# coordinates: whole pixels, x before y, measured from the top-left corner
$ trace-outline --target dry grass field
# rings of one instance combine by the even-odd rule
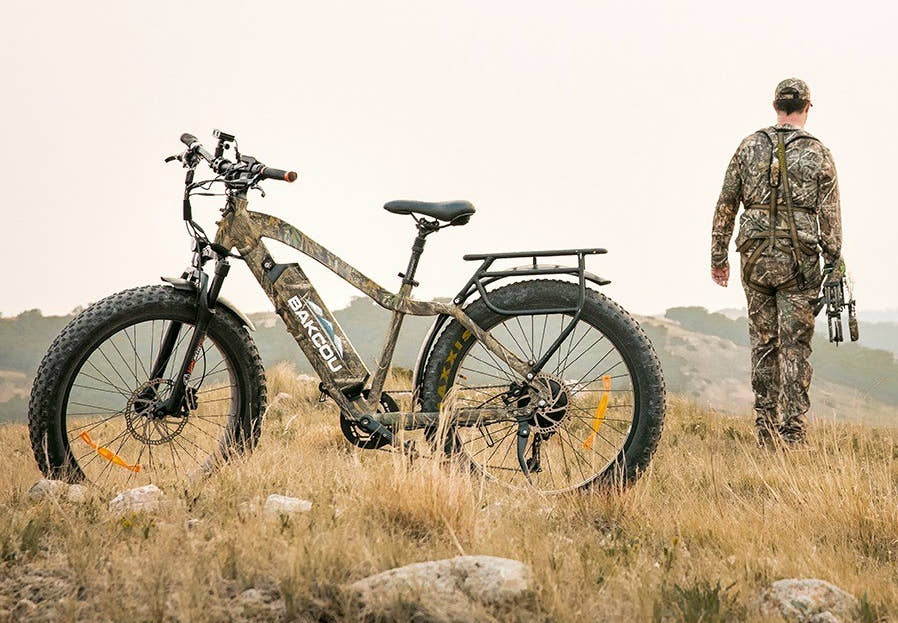
[[[509,613],[492,610],[438,611],[425,597],[382,602],[380,610],[366,612],[369,620],[594,621],[763,621],[755,602],[761,589],[776,578],[813,577],[829,580],[862,600],[861,621],[898,620],[898,451],[893,430],[818,422],[812,427],[810,448],[796,452],[762,451],[753,442],[751,422],[672,399],[662,442],[648,472],[629,490],[551,497],[504,488],[430,459],[410,462],[396,453],[354,450],[343,440],[332,403],[318,404],[314,383],[297,381],[290,369],[280,365],[269,371],[269,397],[282,395],[267,415],[260,447],[248,460],[232,464],[203,482],[188,486],[159,483],[170,501],[163,512],[115,517],[106,508],[112,492],[95,491],[86,503],[29,500],[27,490],[39,477],[23,425],[0,426],[3,466],[0,481],[0,618],[11,619],[17,602],[27,598],[38,606],[29,618],[38,621],[354,621],[361,613],[344,586],[372,573],[409,563],[464,554],[486,554],[519,559],[533,567],[536,587],[532,602]],[[260,504],[271,492],[311,500],[312,511],[292,517],[267,518],[245,502]],[[239,595],[253,586],[268,600],[248,601]]]

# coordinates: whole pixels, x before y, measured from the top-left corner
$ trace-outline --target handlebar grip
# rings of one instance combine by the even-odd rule
[[[297,173],[293,171],[287,171],[265,166],[261,172],[261,177],[264,179],[274,179],[284,181],[291,183],[295,181],[298,177]]]
[[[186,146],[191,147],[193,144],[198,142],[198,139],[194,135],[187,133],[183,133],[180,138],[181,142],[185,144]]]

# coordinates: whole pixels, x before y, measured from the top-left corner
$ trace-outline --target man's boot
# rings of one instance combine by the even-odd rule
[[[772,449],[776,447],[779,435],[779,427],[777,426],[775,414],[765,413],[756,413],[756,423],[757,443],[760,448]]]
[[[807,439],[805,422],[803,415],[796,415],[791,417],[787,417],[782,424],[779,429],[780,434],[785,442],[792,447],[805,446],[808,444]]]

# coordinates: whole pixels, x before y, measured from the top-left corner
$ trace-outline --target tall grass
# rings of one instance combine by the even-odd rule
[[[751,423],[673,399],[660,448],[647,473],[631,489],[547,498],[537,493],[507,490],[444,462],[354,449],[343,440],[332,403],[318,403],[315,383],[298,380],[290,366],[269,369],[270,406],[259,450],[196,485],[165,488],[171,502],[163,512],[116,517],[105,509],[111,493],[97,491],[85,505],[59,501],[30,502],[25,491],[39,477],[22,424],[0,427],[5,456],[0,492],[0,614],[25,597],[37,603],[41,617],[77,621],[193,621],[270,620],[271,611],[288,620],[356,620],[359,611],[344,587],[349,582],[398,565],[461,554],[488,554],[519,559],[534,567],[536,600],[514,612],[477,611],[438,612],[426,600],[383,604],[382,620],[419,615],[420,620],[463,618],[532,621],[762,621],[755,602],[762,587],[781,577],[819,577],[863,598],[866,619],[898,619],[898,450],[892,430],[819,422],[811,426],[811,446],[799,452],[766,451],[755,448]],[[312,500],[309,514],[271,519],[253,509],[271,492]],[[256,587],[273,605],[242,600],[239,593]]]

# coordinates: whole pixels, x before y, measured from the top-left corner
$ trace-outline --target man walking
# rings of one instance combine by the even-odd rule
[[[746,295],[751,353],[751,373],[758,440],[761,445],[770,445],[778,435],[789,444],[806,442],[805,415],[810,405],[808,395],[812,372],[809,361],[814,325],[814,305],[821,283],[820,254],[827,265],[840,271],[841,225],[838,184],[833,160],[828,148],[804,129],[811,103],[809,87],[802,80],[791,78],[777,84],[773,105],[777,115],[776,125],[759,130],[743,140],[729,163],[713,219],[711,253],[711,279],[725,288],[729,279],[728,248],[740,202],[744,207],[735,244],[741,258],[741,278]]]

